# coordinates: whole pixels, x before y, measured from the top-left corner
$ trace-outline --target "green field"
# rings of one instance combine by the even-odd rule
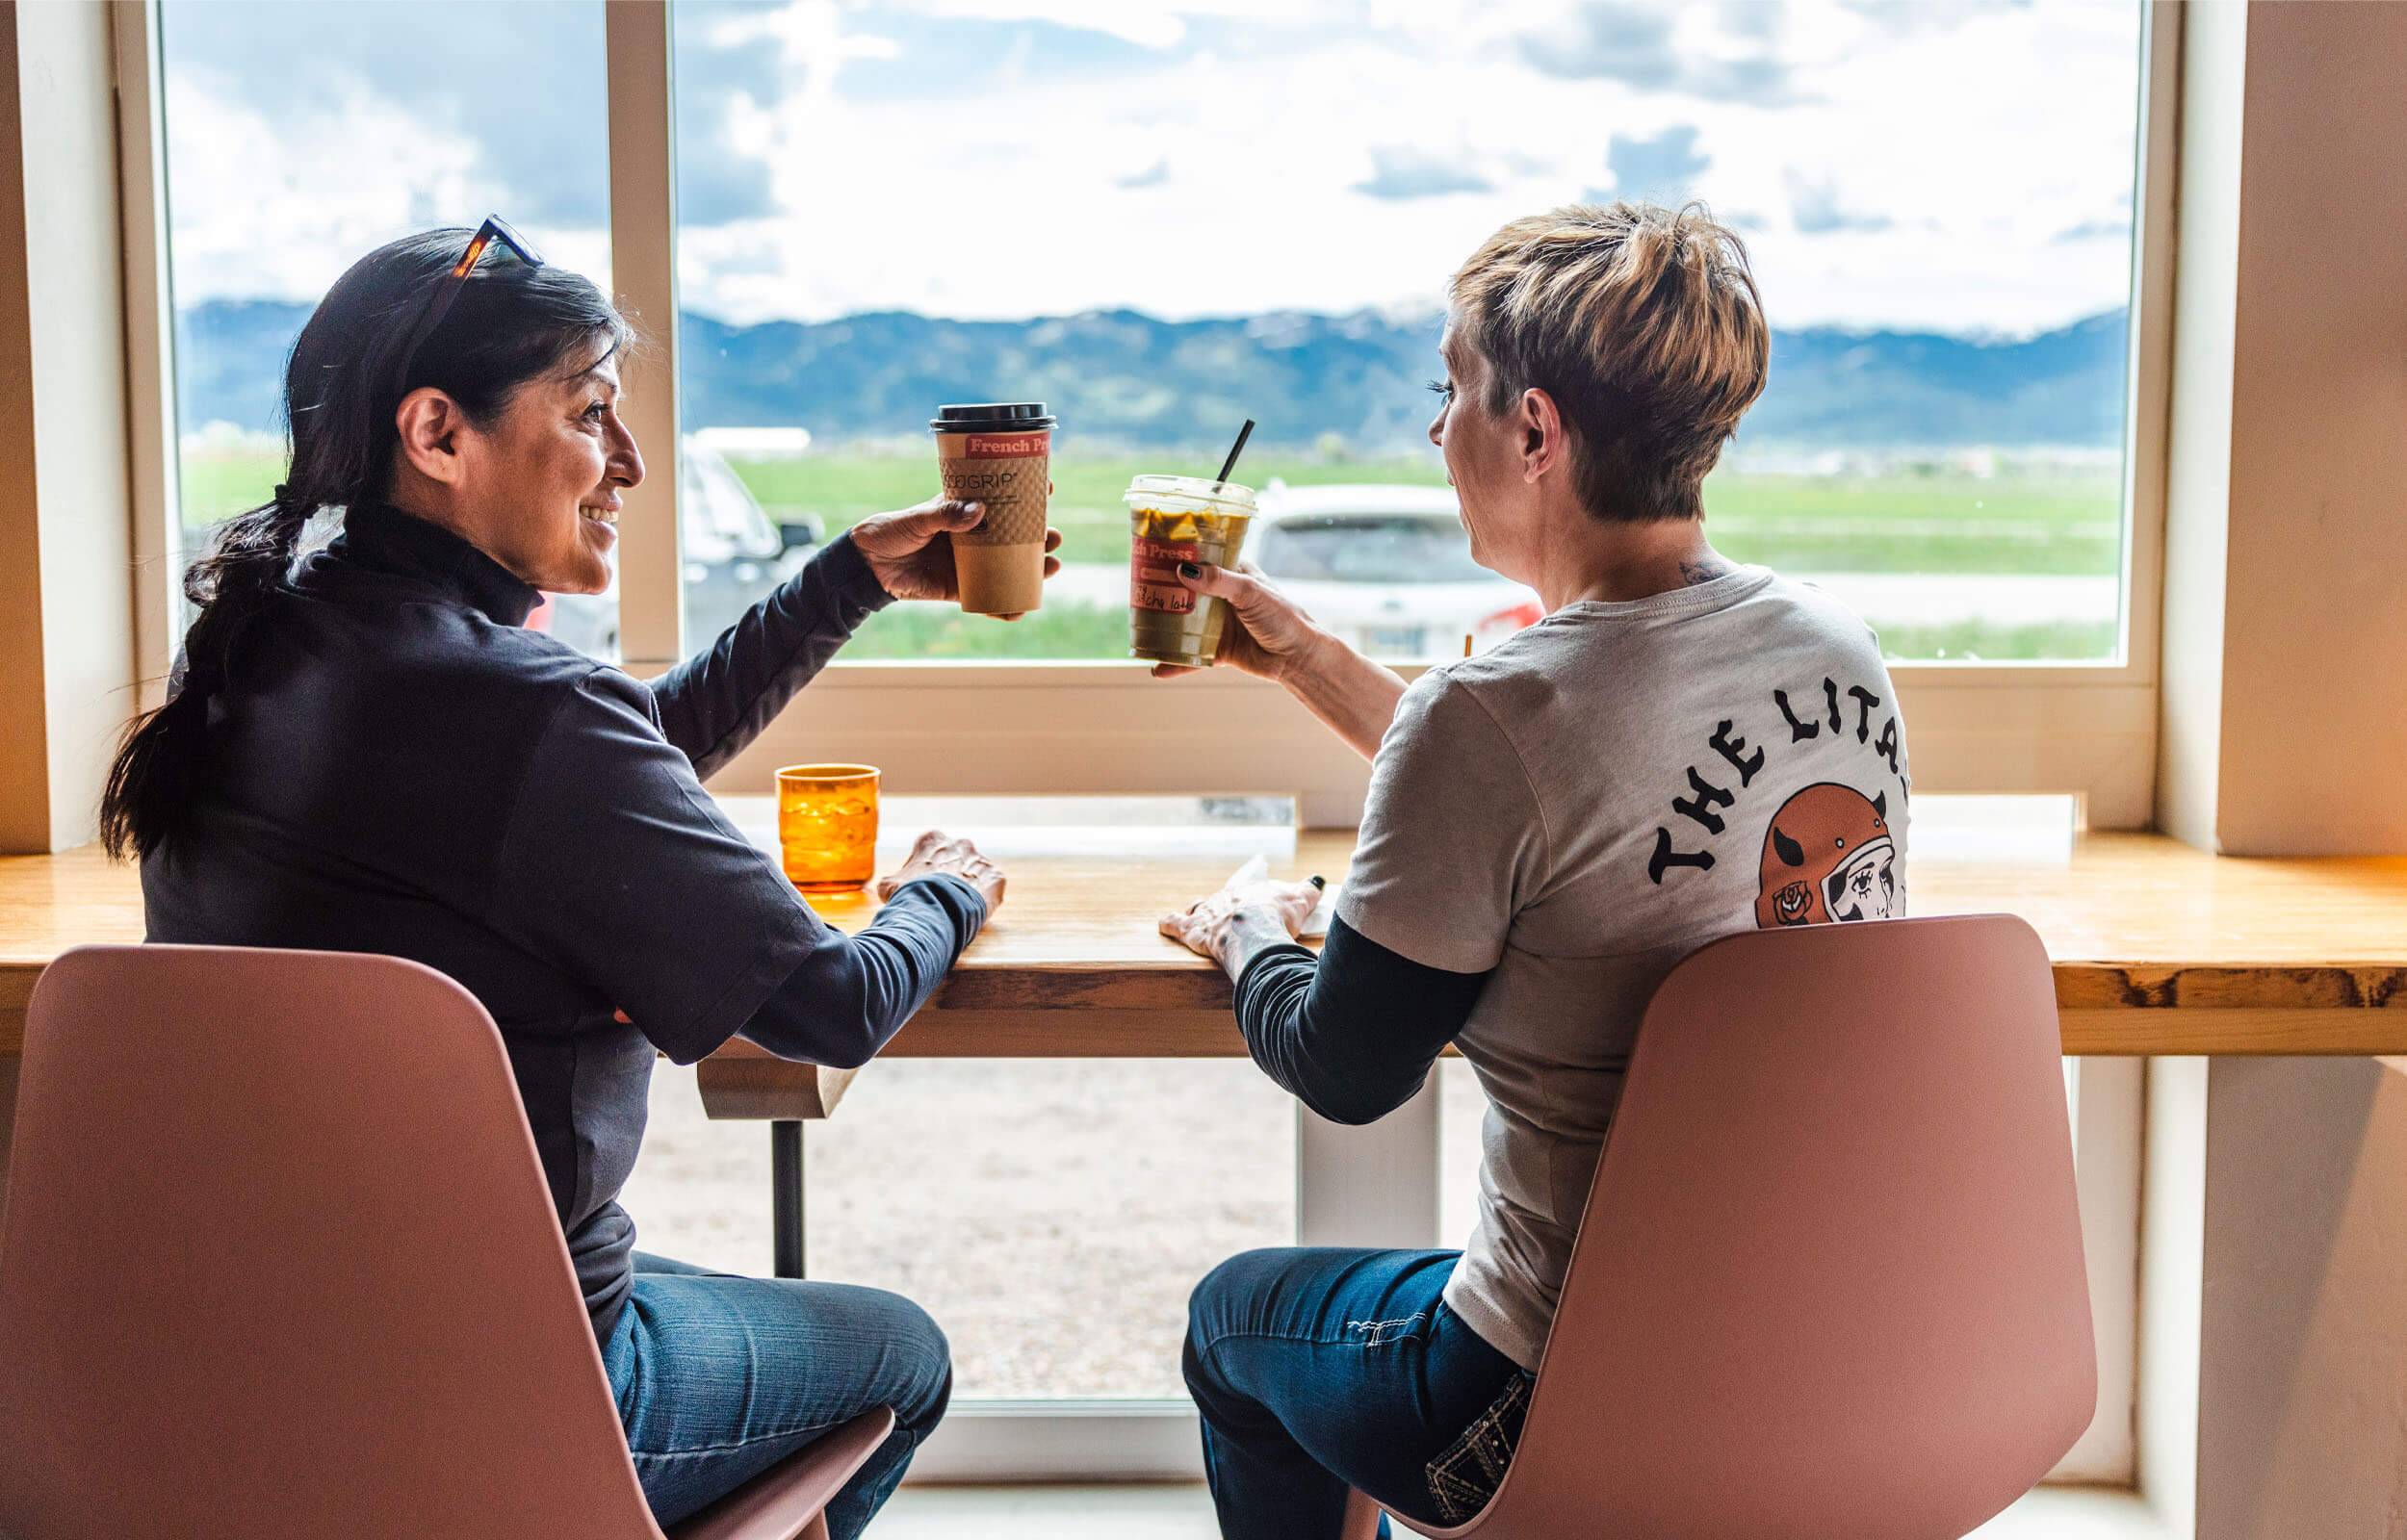
[[[1724,554],[1791,572],[2063,576],[2112,575],[2120,569],[2120,484],[2111,475],[2026,470],[1981,478],[1940,472],[1826,477],[1721,471],[1706,483],[1708,527]],[[1067,657],[1121,655],[1125,634],[1122,611],[1063,604],[1011,627],[917,605],[884,614],[854,645],[849,655],[918,657]],[[773,521],[815,515],[830,536],[875,512],[913,504],[938,490],[933,457],[839,452],[793,459],[731,461]],[[1066,561],[1113,564],[1126,560],[1127,528],[1121,496],[1133,474],[1210,471],[1170,456],[1063,458],[1054,465],[1053,521],[1063,533]],[[2094,658],[2112,650],[2111,624],[2003,627],[1967,621],[1954,626],[1884,627],[1883,643],[1895,657]],[[204,526],[261,501],[280,473],[273,459],[255,454],[191,453],[183,461],[183,504],[187,526]],[[1271,450],[1247,459],[1240,478],[1258,487],[1277,477],[1293,486],[1349,482],[1442,484],[1436,455],[1335,462]]]
[[[2067,574],[2113,573],[2120,560],[2119,485],[2109,476],[2026,475],[1989,478],[1903,475],[1858,479],[1722,473],[1707,482],[1707,516],[1717,546],[1731,557],[1795,571]],[[773,518],[818,514],[831,532],[871,513],[919,500],[937,490],[933,463],[899,457],[833,457],[733,464]],[[1133,474],[1166,470],[1206,474],[1212,469],[1117,459],[1056,464],[1053,510],[1068,560],[1112,562],[1126,559],[1126,526],[1122,495]],[[1442,485],[1443,471],[1434,452],[1426,457],[1333,463],[1271,455],[1244,467],[1257,488],[1276,476],[1293,486],[1356,482]]]

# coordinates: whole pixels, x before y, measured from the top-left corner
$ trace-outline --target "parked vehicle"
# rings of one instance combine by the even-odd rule
[[[679,502],[685,593],[685,636],[688,648],[707,644],[760,599],[797,571],[823,538],[823,527],[813,518],[773,524],[746,485],[718,451],[688,434],[681,440]],[[593,596],[549,596],[528,624],[546,629],[590,655],[614,660],[620,656],[618,599],[614,576],[610,589]]]
[[[1466,636],[1482,651],[1542,617],[1536,593],[1473,562],[1452,488],[1400,485],[1289,486],[1274,480],[1263,492],[1250,559],[1321,624],[1367,654],[1389,657],[1460,656]]]

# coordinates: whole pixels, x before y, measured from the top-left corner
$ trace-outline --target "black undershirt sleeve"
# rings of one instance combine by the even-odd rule
[[[1270,946],[1249,960],[1235,987],[1235,1012],[1255,1063],[1318,1115],[1339,1123],[1367,1124],[1400,1106],[1418,1091],[1439,1053],[1464,1027],[1489,973],[1458,973],[1420,964],[1369,939],[1336,918],[1319,956],[1299,945]]]

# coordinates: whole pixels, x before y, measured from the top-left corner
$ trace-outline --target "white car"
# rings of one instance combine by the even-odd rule
[[[1466,636],[1480,652],[1540,619],[1544,612],[1535,592],[1475,564],[1451,487],[1370,484],[1291,487],[1274,479],[1260,495],[1258,519],[1249,541],[1249,560],[1318,622],[1367,654],[1394,658],[1442,658],[1462,655]]]
[[[688,649],[704,646],[798,569],[823,538],[816,519],[773,525],[751,492],[717,450],[689,434],[681,441],[679,503],[685,588],[685,628]],[[549,596],[529,622],[595,657],[614,660],[620,655],[615,567],[610,586],[598,596]]]

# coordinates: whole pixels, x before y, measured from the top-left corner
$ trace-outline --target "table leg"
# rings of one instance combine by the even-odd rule
[[[803,1121],[795,1119],[772,1119],[769,1124],[772,1144],[774,1276],[798,1279],[805,1276]]]

